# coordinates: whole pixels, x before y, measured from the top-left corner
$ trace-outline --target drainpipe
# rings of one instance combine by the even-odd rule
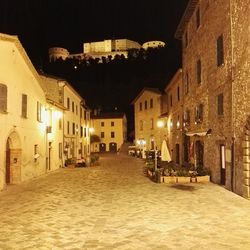
[[[234,102],[234,91],[233,87],[234,79],[234,56],[233,37],[233,23],[232,19],[233,15],[232,10],[232,0],[229,0],[229,4],[230,24],[230,30],[231,50],[231,113],[232,111],[231,118],[232,139],[231,148],[231,191],[234,191],[235,189],[235,124],[234,117],[235,119]]]

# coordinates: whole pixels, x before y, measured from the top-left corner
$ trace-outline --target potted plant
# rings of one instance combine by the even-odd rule
[[[181,183],[182,184],[186,183],[190,183],[190,178],[189,173],[187,168],[184,168],[182,167],[178,169],[177,172],[177,183]]]

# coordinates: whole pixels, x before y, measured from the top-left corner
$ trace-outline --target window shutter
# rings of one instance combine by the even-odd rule
[[[0,84],[0,111],[5,112],[7,111],[7,86],[3,84]]]
[[[22,94],[22,112],[21,110],[22,114],[21,112],[22,117],[26,118],[27,116],[27,95],[26,94]]]

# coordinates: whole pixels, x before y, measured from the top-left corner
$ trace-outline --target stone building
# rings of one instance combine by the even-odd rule
[[[107,151],[112,152],[116,152],[120,149],[122,145],[127,139],[127,121],[126,117],[124,113],[101,113],[103,114],[96,115],[92,115],[91,118],[92,125],[93,131],[93,135],[95,135],[99,137],[100,138],[100,142],[94,142],[92,145],[91,151],[94,152],[105,152]]]
[[[162,94],[160,90],[153,88],[144,88],[137,96],[132,103],[134,106],[134,111],[135,133],[135,141],[141,149],[145,150],[149,150],[157,148],[160,149],[161,145],[162,132],[159,128],[159,123],[158,125],[159,118],[162,113]]]
[[[184,112],[187,112],[189,121],[186,125],[186,135],[190,137],[189,147],[193,148],[195,166],[199,165],[210,169],[212,181],[225,186],[226,188],[246,197],[250,196],[249,190],[250,165],[249,150],[250,80],[250,31],[249,27],[250,19],[250,0],[223,0],[219,1],[207,0],[190,0],[180,22],[175,35],[177,39],[182,39],[182,61],[184,88]]]

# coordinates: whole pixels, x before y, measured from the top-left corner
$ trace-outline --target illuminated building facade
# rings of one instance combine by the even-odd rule
[[[46,149],[45,145],[46,123],[46,98],[40,83],[41,79],[37,73],[17,37],[3,34],[0,34],[0,51],[1,55],[0,60],[0,143],[1,147],[0,152],[0,190],[4,188],[6,184],[15,184],[25,180],[39,176],[46,172]]]
[[[164,133],[164,127],[161,131],[157,126],[157,122],[159,118],[162,113],[162,93],[158,89],[152,88],[144,88],[133,101],[132,103],[134,106],[135,137],[135,141],[141,149],[145,150],[149,150],[161,147],[161,143],[162,133]]]
[[[94,152],[105,152],[107,151],[112,152],[116,152],[120,149],[122,145],[127,139],[127,122],[126,115],[123,113],[104,113],[97,115],[93,115],[92,114],[91,119],[93,126],[93,135],[97,135],[100,139],[100,141],[96,142],[91,145],[93,153]]]
[[[225,186],[226,188],[246,197],[250,197],[250,114],[249,110],[250,102],[250,61],[250,36],[249,23],[250,1],[236,0],[209,1],[205,0],[190,0],[175,34],[176,38],[181,39],[183,44],[182,55],[184,97],[184,111],[189,111],[190,117],[185,127],[187,136],[189,136],[194,150],[196,166],[202,166],[210,169],[212,181]]]

